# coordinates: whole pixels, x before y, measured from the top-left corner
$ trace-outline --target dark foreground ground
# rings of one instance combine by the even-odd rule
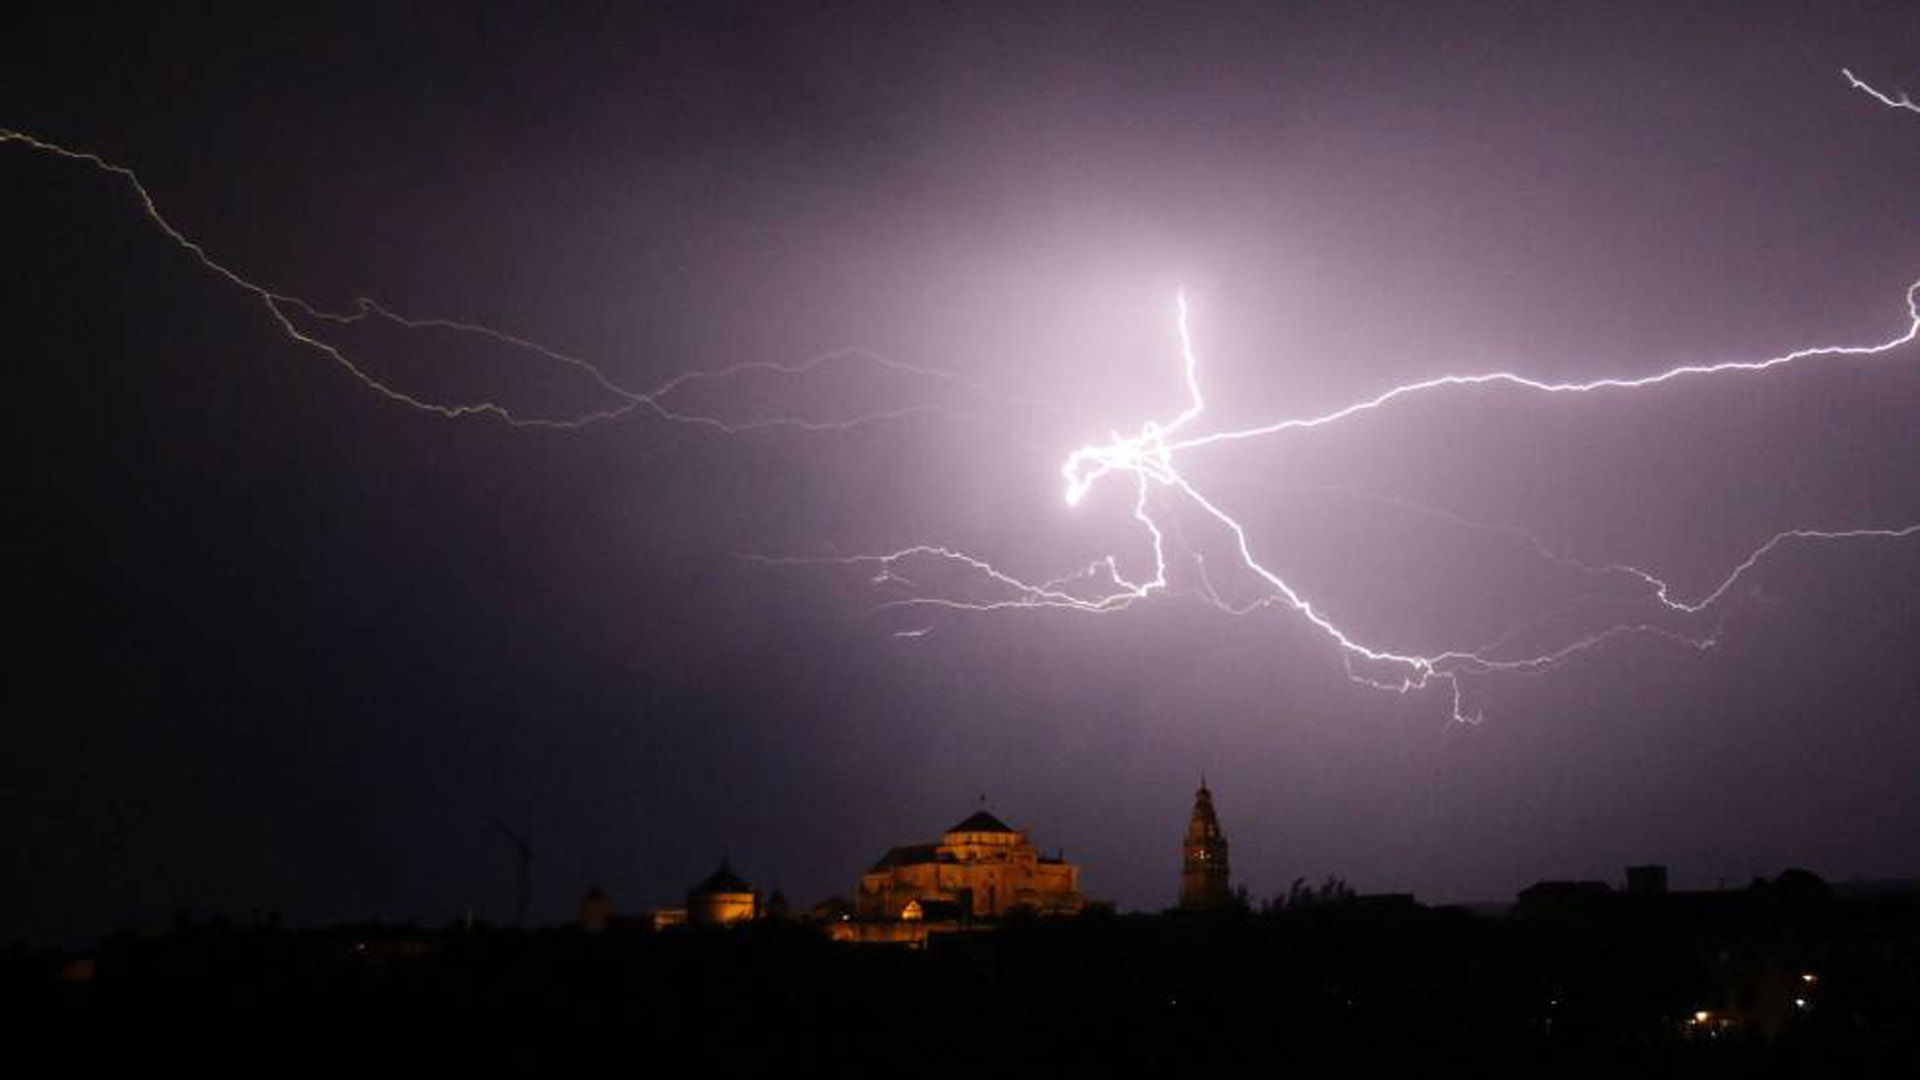
[[[766,922],[719,932],[429,930],[373,926],[303,930],[204,924],[111,939],[86,960],[15,950],[4,963],[15,1049],[46,1041],[82,1060],[232,1057],[264,1066],[312,1062],[490,1063],[537,1069],[586,1056],[643,1072],[757,1071],[807,1063],[858,1071],[1144,1067],[1184,1076],[1201,1069],[1280,1071],[1309,1061],[1357,1066],[1679,1066],[1691,1071],[1775,1069],[1845,1075],[1891,1072],[1920,1059],[1920,907],[1911,898],[1847,901],[1781,884],[1697,897],[1541,896],[1503,919],[1391,901],[1205,917],[1089,916],[940,939],[924,952],[836,945],[805,925]]]

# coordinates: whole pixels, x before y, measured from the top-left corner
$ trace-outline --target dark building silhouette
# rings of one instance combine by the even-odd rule
[[[1664,865],[1652,864],[1626,867],[1627,892],[1631,895],[1644,896],[1663,895],[1668,892],[1668,880],[1667,869]]]
[[[1213,806],[1211,794],[1203,779],[1197,795],[1185,838],[1182,879],[1179,907],[1188,910],[1213,910],[1232,905],[1233,899],[1230,883],[1230,867],[1227,841]]]
[[[579,903],[578,924],[581,931],[588,934],[600,934],[606,931],[613,917],[610,895],[597,883],[593,883]]]

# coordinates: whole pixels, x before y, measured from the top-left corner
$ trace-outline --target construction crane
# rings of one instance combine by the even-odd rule
[[[518,858],[518,888],[516,926],[523,928],[527,925],[530,901],[531,867],[533,856],[531,844],[526,838],[499,819],[493,819],[493,826],[514,848]]]

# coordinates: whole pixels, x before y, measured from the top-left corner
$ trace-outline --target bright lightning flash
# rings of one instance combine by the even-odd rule
[[[1092,614],[1113,613],[1168,590],[1167,532],[1174,519],[1156,515],[1156,495],[1169,496],[1197,509],[1231,534],[1236,561],[1264,584],[1264,594],[1251,602],[1231,603],[1214,590],[1203,556],[1196,555],[1205,603],[1234,616],[1277,605],[1303,617],[1336,645],[1350,677],[1363,684],[1404,693],[1439,684],[1450,690],[1455,720],[1479,720],[1463,706],[1462,676],[1538,672],[1619,636],[1645,633],[1702,651],[1715,645],[1717,633],[1685,634],[1646,621],[1616,624],[1553,649],[1518,658],[1493,657],[1523,626],[1487,646],[1422,653],[1397,651],[1366,644],[1347,631],[1255,555],[1246,527],[1201,490],[1178,466],[1179,454],[1202,447],[1327,427],[1409,397],[1448,389],[1497,386],[1548,394],[1584,394],[1641,390],[1688,378],[1766,371],[1792,364],[1882,356],[1920,338],[1920,281],[1906,292],[1908,323],[1901,333],[1875,344],[1810,347],[1759,360],[1684,365],[1639,378],[1604,378],[1582,382],[1548,382],[1507,371],[1443,376],[1401,385],[1333,411],[1246,428],[1200,433],[1191,430],[1206,412],[1184,293],[1177,298],[1176,324],[1188,404],[1169,421],[1148,421],[1131,437],[1114,432],[1109,441],[1073,450],[1061,466],[1066,504],[1075,508],[1110,475],[1132,480],[1132,515],[1151,543],[1152,573],[1136,580],[1122,571],[1118,556],[1106,555],[1074,574],[1033,584],[964,552],[937,545],[919,545],[884,554],[814,559],[749,557],[772,563],[830,563],[878,567],[873,584],[908,584],[902,569],[910,560],[953,564],[998,592],[997,600],[914,595],[884,605],[977,611],[1060,609]],[[1759,562],[1785,544],[1920,537],[1920,523],[1832,530],[1795,528],[1768,536],[1712,589],[1691,599],[1676,596],[1669,583],[1649,571],[1626,565],[1590,566],[1554,553],[1520,530],[1465,521],[1447,513],[1414,507],[1449,518],[1463,526],[1517,533],[1553,561],[1591,573],[1618,573],[1639,580],[1659,613],[1694,616],[1712,607]],[[1842,69],[1848,83],[1886,106],[1920,113],[1920,106],[1904,95],[1887,95]],[[929,631],[918,627],[895,636],[917,638]],[[1110,583],[1104,591],[1088,593],[1097,583]]]
[[[1421,653],[1393,651],[1359,641],[1255,555],[1246,527],[1203,492],[1178,464],[1183,453],[1208,446],[1326,427],[1416,395],[1456,388],[1499,386],[1547,394],[1581,394],[1640,390],[1687,378],[1762,372],[1785,365],[1887,354],[1920,338],[1920,281],[1906,291],[1908,324],[1902,333],[1876,344],[1806,348],[1760,360],[1680,366],[1646,377],[1551,383],[1510,372],[1442,376],[1395,387],[1334,411],[1240,429],[1199,431],[1206,409],[1184,293],[1177,299],[1176,326],[1187,401],[1175,416],[1073,451],[1061,465],[1066,503],[1075,507],[1110,476],[1132,484],[1132,516],[1151,545],[1151,573],[1132,578],[1110,554],[1069,575],[1033,584],[960,550],[923,544],[885,554],[815,559],[748,557],[771,563],[825,562],[873,567],[873,583],[913,586],[904,575],[909,562],[925,561],[955,566],[995,592],[997,600],[915,595],[888,605],[979,611],[1043,608],[1107,615],[1168,591],[1167,536],[1178,527],[1160,505],[1170,499],[1198,510],[1229,533],[1236,562],[1263,584],[1263,594],[1249,602],[1231,603],[1213,589],[1203,556],[1195,554],[1205,602],[1233,616],[1278,606],[1304,617],[1336,646],[1353,680],[1403,693],[1439,684],[1449,689],[1456,720],[1479,719],[1465,709],[1461,681],[1465,675],[1538,672],[1620,635],[1650,634],[1701,650],[1713,646],[1716,636],[1681,633],[1646,622],[1617,624],[1554,649],[1516,659],[1492,656],[1512,635],[1482,647]],[[486,414],[514,426],[576,429],[639,412],[664,421],[733,433],[766,428],[834,430],[930,410],[912,406],[826,422],[779,415],[741,422],[673,407],[667,399],[692,383],[763,373],[804,376],[834,362],[857,361],[878,369],[941,381],[1006,403],[1047,406],[996,392],[947,372],[901,364],[854,349],[795,364],[756,361],[675,376],[647,391],[628,389],[586,360],[499,330],[455,320],[406,317],[364,298],[349,312],[329,312],[303,299],[267,288],[220,262],[163,216],[147,187],[131,169],[94,155],[0,127],[0,147],[12,145],[94,168],[127,184],[152,227],[219,279],[259,301],[288,339],[322,354],[371,390],[405,406],[449,418]],[[440,402],[397,389],[322,336],[319,327],[348,327],[371,319],[408,331],[437,330],[476,336],[584,373],[606,396],[610,404],[568,417],[523,416],[496,401]],[[1696,616],[1719,602],[1736,582],[1776,549],[1792,543],[1905,538],[1920,535],[1920,523],[1887,527],[1785,530],[1765,539],[1712,589],[1692,599],[1677,597],[1666,581],[1635,566],[1575,564],[1527,537],[1543,555],[1587,571],[1636,577],[1659,612]],[[1849,85],[1889,108],[1920,113],[1909,96],[1887,94],[1842,70]],[[897,630],[896,638],[919,639],[932,627]]]
[[[1254,601],[1232,604],[1206,585],[1201,598],[1217,609],[1235,616],[1278,605],[1303,617],[1337,645],[1350,676],[1359,683],[1403,693],[1439,684],[1450,690],[1454,719],[1474,722],[1481,714],[1466,710],[1460,678],[1467,675],[1538,672],[1614,638],[1630,634],[1649,634],[1700,650],[1714,646],[1715,635],[1687,635],[1647,622],[1617,624],[1549,651],[1516,658],[1490,656],[1498,645],[1424,653],[1396,651],[1369,645],[1348,632],[1256,556],[1247,529],[1181,471],[1176,458],[1183,452],[1222,443],[1329,426],[1409,396],[1451,388],[1500,385],[1551,394],[1582,394],[1643,389],[1686,378],[1760,372],[1795,363],[1881,356],[1920,338],[1920,281],[1906,293],[1908,324],[1900,334],[1875,344],[1807,348],[1760,360],[1681,366],[1638,379],[1606,378],[1582,382],[1545,382],[1510,372],[1445,376],[1399,386],[1341,409],[1250,428],[1204,433],[1190,432],[1206,411],[1184,293],[1177,298],[1176,323],[1188,401],[1171,420],[1144,422],[1139,433],[1076,449],[1062,463],[1067,505],[1078,506],[1106,477],[1131,478],[1134,518],[1151,542],[1152,573],[1138,580],[1127,577],[1116,556],[1105,556],[1076,574],[1034,585],[977,558],[945,547],[921,545],[886,554],[824,559],[760,559],[773,563],[822,562],[877,565],[875,584],[905,581],[899,570],[909,559],[954,563],[1000,590],[1001,598],[977,601],[915,595],[886,605],[981,611],[1046,608],[1109,614],[1168,590],[1165,517],[1155,515],[1156,494],[1168,494],[1199,510],[1231,534],[1236,562],[1264,583],[1265,593]],[[1580,568],[1635,576],[1649,589],[1648,598],[1668,613],[1695,616],[1721,600],[1732,586],[1774,550],[1794,542],[1905,538],[1920,535],[1920,523],[1899,526],[1836,530],[1790,529],[1770,536],[1708,592],[1691,599],[1677,597],[1667,582],[1645,570],[1623,565]],[[1077,583],[1108,581],[1112,587],[1089,596]],[[896,636],[921,637],[925,628]]]

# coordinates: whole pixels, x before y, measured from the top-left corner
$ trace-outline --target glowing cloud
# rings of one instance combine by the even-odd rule
[[[888,603],[892,607],[927,607],[980,612],[1020,609],[1060,609],[1090,614],[1111,614],[1167,590],[1166,528],[1154,509],[1154,493],[1164,491],[1197,508],[1229,533],[1235,562],[1262,582],[1266,593],[1256,600],[1234,605],[1205,584],[1201,599],[1226,614],[1241,615],[1273,605],[1298,613],[1336,645],[1351,677],[1358,683],[1404,693],[1438,684],[1450,690],[1455,720],[1478,720],[1465,706],[1460,679],[1462,675],[1537,672],[1619,636],[1645,633],[1696,649],[1711,648],[1715,635],[1686,634],[1648,622],[1618,623],[1550,650],[1516,658],[1492,657],[1500,642],[1475,650],[1404,652],[1369,645],[1341,627],[1292,584],[1256,557],[1246,526],[1198,488],[1176,463],[1180,452],[1225,442],[1325,427],[1415,395],[1462,387],[1501,385],[1543,393],[1578,394],[1640,390],[1684,378],[1767,371],[1790,364],[1884,355],[1920,338],[1920,281],[1906,291],[1908,323],[1902,333],[1873,344],[1806,348],[1759,360],[1681,366],[1637,379],[1605,378],[1582,382],[1544,382],[1509,372],[1445,376],[1403,385],[1331,412],[1244,429],[1177,437],[1203,417],[1206,409],[1184,294],[1177,299],[1176,324],[1188,402],[1170,421],[1146,421],[1136,434],[1076,449],[1063,462],[1064,498],[1075,507],[1108,476],[1123,477],[1132,483],[1132,515],[1150,540],[1152,573],[1136,581],[1123,572],[1117,556],[1105,556],[1072,576],[1032,584],[962,551],[923,544],[884,554],[821,559],[758,559],[775,563],[829,563],[876,566],[875,585],[904,581],[898,569],[909,561],[925,559],[954,564],[1001,591],[990,601],[917,595]],[[1718,602],[1738,580],[1778,547],[1795,542],[1907,538],[1920,535],[1920,523],[1886,527],[1784,530],[1766,539],[1709,591],[1692,599],[1675,597],[1669,583],[1646,570],[1624,565],[1593,567],[1554,555],[1529,536],[1528,541],[1553,559],[1592,572],[1614,572],[1640,579],[1661,611],[1682,615],[1699,614]],[[895,636],[920,638],[925,628]]]
[[[1883,356],[1920,339],[1920,281],[1906,289],[1906,325],[1897,335],[1869,344],[1807,347],[1756,360],[1682,365],[1642,377],[1547,382],[1510,371],[1445,375],[1400,385],[1335,410],[1239,429],[1192,433],[1206,409],[1184,293],[1176,301],[1175,321],[1187,402],[1167,422],[1148,420],[1131,436],[1115,433],[1108,441],[1074,449],[1061,466],[1067,505],[1077,506],[1110,475],[1132,483],[1132,515],[1150,543],[1152,572],[1136,580],[1122,570],[1117,556],[1106,555],[1075,574],[1033,584],[970,554],[942,546],[919,545],[881,554],[819,559],[761,559],[777,563],[832,563],[875,567],[874,585],[905,583],[901,568],[911,561],[928,560],[953,565],[999,593],[985,600],[909,594],[884,606],[937,608],[981,612],[1017,609],[1053,609],[1108,615],[1168,590],[1165,514],[1156,515],[1154,496],[1161,493],[1199,511],[1227,531],[1234,561],[1261,582],[1264,593],[1256,600],[1236,604],[1222,598],[1212,583],[1203,554],[1195,554],[1202,601],[1227,614],[1244,615],[1261,608],[1280,607],[1303,617],[1335,644],[1351,678],[1366,685],[1403,693],[1439,684],[1449,689],[1455,720],[1478,720],[1464,706],[1461,678],[1466,675],[1538,672],[1620,636],[1644,633],[1700,650],[1714,646],[1716,633],[1686,634],[1647,621],[1618,623],[1545,651],[1510,659],[1491,655],[1516,637],[1517,630],[1480,649],[1408,653],[1367,644],[1339,625],[1291,583],[1257,557],[1246,527],[1179,469],[1178,455],[1194,449],[1328,427],[1409,398],[1454,389],[1495,386],[1547,394],[1593,394],[1651,389],[1677,380],[1768,371],[1794,364]],[[1766,537],[1713,588],[1694,598],[1677,597],[1667,581],[1641,568],[1623,565],[1592,566],[1558,555],[1521,530],[1466,521],[1440,511],[1420,509],[1452,518],[1462,526],[1514,532],[1554,562],[1590,573],[1627,575],[1645,586],[1656,615],[1693,616],[1711,609],[1747,572],[1780,547],[1796,543],[1903,539],[1920,535],[1920,523],[1834,529],[1794,528]],[[1912,100],[1883,93],[1843,70],[1848,83],[1889,107],[1920,112]],[[919,638],[928,630],[918,628],[895,636]]]
[[[1503,654],[1514,634],[1476,650],[1398,651],[1362,641],[1257,556],[1246,526],[1180,468],[1187,451],[1327,427],[1386,408],[1402,400],[1459,389],[1491,386],[1556,396],[1641,391],[1685,379],[1761,373],[1791,365],[1881,357],[1920,338],[1920,281],[1906,289],[1906,326],[1891,337],[1864,344],[1806,347],[1760,359],[1679,366],[1641,377],[1548,382],[1511,371],[1443,375],[1393,387],[1331,411],[1224,430],[1205,430],[1207,406],[1185,295],[1176,297],[1174,321],[1186,399],[1173,416],[1071,451],[1060,466],[1065,502],[1075,508],[1109,478],[1130,486],[1131,517],[1151,552],[1149,567],[1129,571],[1117,555],[1103,555],[1075,572],[1046,581],[1028,581],[956,548],[922,544],[880,554],[812,559],[749,556],[769,564],[828,563],[869,568],[873,585],[905,586],[908,595],[886,606],[988,612],[1018,609],[1056,609],[1088,614],[1113,614],[1169,590],[1168,536],[1177,527],[1167,504],[1189,508],[1225,531],[1232,564],[1260,583],[1256,599],[1229,601],[1215,588],[1203,552],[1193,553],[1203,602],[1234,616],[1274,607],[1299,615],[1334,644],[1350,676],[1359,683],[1403,693],[1437,685],[1448,688],[1456,720],[1478,719],[1465,705],[1461,680],[1468,675],[1537,672],[1622,635],[1648,634],[1701,650],[1715,644],[1715,633],[1683,633],[1649,621],[1623,622],[1517,658]],[[932,410],[906,406],[827,422],[785,415],[738,421],[670,405],[671,396],[695,384],[762,374],[805,376],[837,362],[933,380],[1002,401],[1032,405],[947,372],[901,364],[854,349],[791,364],[757,361],[679,374],[643,392],[620,385],[593,363],[530,340],[477,324],[445,319],[408,317],[365,298],[349,311],[336,313],[258,283],[224,264],[162,216],[146,184],[128,167],[19,132],[0,128],[0,146],[15,146],[96,169],[126,183],[153,228],[221,280],[259,301],[287,338],[326,357],[368,388],[397,403],[448,419],[483,414],[513,426],[573,430],[635,414],[729,434],[768,428],[828,431]],[[608,403],[567,416],[528,416],[493,400],[452,404],[403,390],[384,380],[322,331],[376,322],[405,331],[435,330],[473,336],[585,375]],[[1714,607],[1743,576],[1780,547],[1803,543],[1903,539],[1920,535],[1920,523],[1833,529],[1793,528],[1765,538],[1712,588],[1694,597],[1677,597],[1667,581],[1636,566],[1579,564],[1526,537],[1536,550],[1565,566],[1635,579],[1656,616],[1697,616]],[[962,599],[921,591],[904,576],[908,565],[920,563],[942,564],[972,579],[978,587]],[[1848,84],[1890,108],[1920,113],[1911,98],[1883,93],[1843,69]],[[901,640],[922,639],[934,628],[921,625],[893,632]],[[1460,521],[1472,527],[1513,529]]]

